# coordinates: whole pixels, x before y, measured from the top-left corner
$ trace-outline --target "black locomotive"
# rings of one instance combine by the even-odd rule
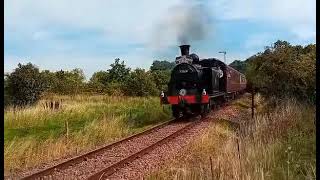
[[[170,81],[168,85],[168,92],[161,92],[161,103],[172,105],[173,116],[177,118],[187,114],[200,114],[205,115],[218,104],[222,103],[228,99],[233,98],[238,94],[243,92],[246,87],[246,80],[244,75],[217,59],[213,58],[205,59],[201,59],[195,54],[189,54],[190,45],[180,45],[181,55],[182,56],[176,57],[176,65],[172,71]]]

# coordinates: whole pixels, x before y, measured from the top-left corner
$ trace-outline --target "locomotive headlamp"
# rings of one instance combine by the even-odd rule
[[[181,96],[185,96],[186,94],[186,89],[181,89],[179,92],[179,93]]]
[[[164,97],[165,95],[163,91],[161,91],[161,97]]]
[[[205,89],[203,89],[202,94],[202,95],[206,95],[207,94]]]

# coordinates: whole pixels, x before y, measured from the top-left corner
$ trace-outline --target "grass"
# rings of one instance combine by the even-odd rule
[[[169,107],[162,108],[157,97],[144,98],[126,97],[94,96],[79,95],[74,97],[62,96],[55,96],[47,97],[40,101],[37,105],[21,109],[6,108],[4,118],[4,142],[5,174],[32,167],[69,155],[73,155],[116,140],[143,130],[151,126],[167,120],[171,117]],[[62,101],[60,109],[56,110],[43,109],[43,103],[48,100],[57,100]]]
[[[315,106],[297,102],[292,100],[288,100],[278,104],[267,112],[265,110],[265,103],[259,96],[258,101],[257,114],[253,120],[250,119],[250,98],[243,98],[232,104],[236,107],[241,109],[245,112],[243,117],[241,117],[242,123],[240,129],[236,129],[227,121],[221,119],[212,124],[204,134],[191,144],[183,155],[171,161],[168,165],[146,177],[146,179],[252,179],[272,179],[276,180],[283,179],[316,179],[315,171],[316,167],[315,127],[314,123],[315,117]]]

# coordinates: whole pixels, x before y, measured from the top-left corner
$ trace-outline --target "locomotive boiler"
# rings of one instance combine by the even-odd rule
[[[176,66],[172,69],[170,80],[168,84],[168,92],[161,92],[161,103],[166,104],[172,104],[172,115],[177,118],[190,114],[197,114],[206,115],[211,109],[224,102],[234,98],[238,94],[243,93],[246,87],[246,79],[244,75],[216,58],[201,59],[195,54],[189,54],[190,45],[180,45],[181,56],[175,58]]]

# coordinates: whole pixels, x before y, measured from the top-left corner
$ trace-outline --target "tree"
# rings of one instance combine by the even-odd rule
[[[49,92],[53,89],[50,88],[52,88],[55,81],[55,77],[54,73],[53,73],[48,70],[45,70],[41,72],[43,79],[45,79],[44,86],[45,84],[45,91]]]
[[[169,82],[170,78],[171,72],[170,70],[153,70],[155,71],[151,71],[151,73],[153,80],[156,85],[157,88],[159,92],[162,91],[167,91],[167,86]]]
[[[17,106],[21,106],[30,105],[38,101],[39,100],[41,95],[45,88],[45,81],[41,75],[38,68],[32,64],[30,63],[23,65],[19,63],[17,68],[11,74],[7,75],[6,84],[7,95],[12,101],[13,105]]]
[[[280,98],[293,97],[302,100],[315,101],[315,66],[316,58],[315,45],[309,45],[305,47],[299,46],[293,46],[285,41],[276,41],[273,46],[267,49],[263,52],[251,57],[247,59],[248,67],[246,73],[248,81],[258,88],[262,95],[266,97],[275,97]]]
[[[170,79],[171,70],[176,66],[175,62],[162,61],[155,60],[152,64],[150,68],[150,69],[154,83],[155,83],[157,88],[159,92],[162,91],[166,91],[167,89],[167,85]]]
[[[95,72],[90,79],[89,83],[87,84],[90,89],[91,92],[103,93],[106,92],[106,89],[108,85],[110,82],[109,77],[109,73],[105,71],[97,71],[99,72]]]
[[[82,92],[84,87],[85,76],[83,70],[78,68],[71,70],[70,75],[69,81],[70,81],[72,86],[73,86],[74,89],[73,94],[77,94]]]
[[[233,60],[233,62],[229,64],[229,66],[237,70],[242,73],[245,73],[246,69],[246,61],[235,60],[234,62]]]
[[[127,68],[123,60],[121,63],[119,62],[120,60],[121,59],[117,58],[114,63],[110,65],[111,67],[112,68],[108,70],[109,76],[110,81],[115,82],[124,83],[129,78],[130,68]]]
[[[74,69],[70,71],[71,72],[62,70],[52,73],[53,74],[47,73],[47,77],[50,77],[51,81],[49,84],[48,92],[50,92],[60,94],[76,94],[82,92],[84,89],[85,84],[84,83],[85,77],[83,71],[80,69]]]
[[[165,61],[160,61],[157,60],[153,61],[153,62],[150,68],[151,71],[164,70],[172,70],[175,66],[175,62],[170,62],[163,60]]]
[[[105,92],[110,95],[114,96],[118,96],[129,95],[124,93],[125,92],[125,88],[126,84],[122,84],[117,82],[110,82],[110,84],[109,82],[103,91],[104,92]]]
[[[95,83],[99,83],[105,85],[107,85],[108,81],[109,83],[110,76],[109,78],[109,73],[105,71],[97,71],[99,72],[95,72],[90,79],[90,82]]]
[[[9,93],[8,94],[9,90],[8,81],[8,75],[10,74],[5,74],[4,77],[4,105],[5,107],[11,104],[13,102],[11,102],[12,100]]]
[[[146,96],[157,95],[158,93],[156,86],[152,79],[152,74],[151,76],[150,72],[145,72],[145,70],[143,69],[135,69],[134,71],[130,73],[130,77],[127,82],[125,86],[125,92],[127,95],[134,96]]]
[[[290,43],[286,42],[288,41],[283,41],[279,40],[275,42],[272,48],[274,49],[278,49],[291,47]]]

